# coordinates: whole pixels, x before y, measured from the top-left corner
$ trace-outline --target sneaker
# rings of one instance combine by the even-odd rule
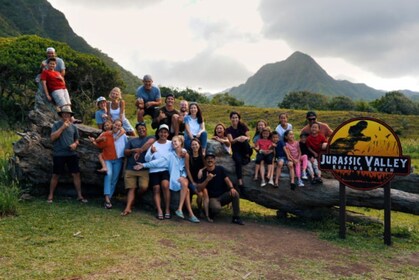
[[[241,217],[233,217],[232,222],[232,223],[240,225],[244,225],[244,222],[239,218]]]
[[[200,223],[200,220],[195,216],[191,216],[188,220],[193,223]]]
[[[313,185],[317,184],[317,182],[316,178],[312,178],[311,181],[312,186]]]
[[[271,178],[268,183],[269,185],[274,186],[274,183],[273,178]]]
[[[266,183],[263,179],[260,186],[262,187],[266,186]]]
[[[177,216],[182,219],[184,219],[184,215],[182,211],[180,210],[176,210],[175,212],[176,216]]]
[[[300,178],[298,181],[298,187],[304,187],[304,184],[302,180]]]
[[[303,172],[302,177],[303,180],[307,180],[308,179],[307,174],[306,172]]]

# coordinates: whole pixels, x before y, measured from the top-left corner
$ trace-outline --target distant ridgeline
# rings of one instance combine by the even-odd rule
[[[124,91],[128,93],[134,93],[135,89],[141,84],[141,80],[130,72],[124,69],[105,54],[99,50],[92,47],[81,37],[74,33],[67,20],[64,14],[52,7],[50,3],[46,0],[2,0],[0,6],[0,37],[14,37],[22,35],[36,35],[56,41],[67,43],[73,49],[79,52],[94,55],[100,58],[111,68],[116,70],[124,82],[125,86]],[[56,47],[58,54],[62,57],[62,52],[55,42],[50,42],[51,46]]]

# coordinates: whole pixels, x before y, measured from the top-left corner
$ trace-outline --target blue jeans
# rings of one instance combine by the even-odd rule
[[[120,159],[111,160],[107,160],[105,161],[107,168],[107,174],[105,175],[104,182],[104,194],[105,196],[109,196],[109,198],[111,198],[115,190],[117,182],[118,182],[119,176],[122,166],[123,162],[123,158],[118,158]]]
[[[200,139],[199,140],[201,144],[202,149],[206,149],[207,145],[207,132],[205,131],[203,131],[198,139]],[[185,140],[185,148],[189,150],[191,150],[191,144],[192,138],[191,140],[185,130],[184,138]]]

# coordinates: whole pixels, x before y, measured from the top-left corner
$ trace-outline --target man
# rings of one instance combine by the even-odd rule
[[[72,124],[71,120],[73,113],[69,107],[64,107],[62,111],[58,112],[59,116],[63,119],[54,123],[52,129],[50,138],[53,143],[53,174],[50,183],[50,190],[47,202],[52,204],[55,189],[56,189],[60,175],[65,173],[65,165],[72,175],[74,184],[77,194],[77,200],[83,203],[87,203],[87,200],[82,196],[81,189],[81,183],[79,165],[79,159],[76,150],[79,143],[79,136],[77,128]]]
[[[169,129],[169,138],[167,139],[171,140],[174,135],[175,135],[174,124],[179,122],[179,111],[175,109],[174,105],[175,101],[175,97],[173,93],[170,93],[166,96],[165,101],[165,106],[159,109],[158,113],[156,115],[153,120],[152,124],[152,128],[155,129],[159,128],[162,124],[164,124],[168,125]]]
[[[317,121],[317,116],[315,112],[311,111],[310,111],[306,113],[306,118],[308,122],[308,124],[302,128],[300,134],[306,133],[307,135],[311,134],[311,129],[310,131],[311,124],[315,123],[316,121],[320,126],[320,133],[326,137],[327,140],[331,135],[332,135],[333,131],[328,125],[328,124]]]
[[[243,221],[239,218],[240,210],[240,198],[239,193],[235,190],[231,181],[227,176],[224,167],[215,164],[215,155],[212,151],[208,151],[205,156],[206,166],[202,173],[201,182],[197,184],[198,190],[201,191],[205,189],[207,190],[209,198],[209,207],[213,215],[219,213],[222,207],[232,202],[233,208],[233,214],[232,223],[240,225],[244,225]]]
[[[47,59],[41,62],[41,72],[46,69],[48,69],[48,59],[51,58],[55,58],[56,60],[56,65],[54,70],[60,72],[63,77],[65,76],[65,65],[64,61],[60,58],[56,56],[56,53],[54,48],[53,47],[49,47],[46,49]]]
[[[136,92],[136,96],[137,100],[136,99],[137,115],[137,121],[140,122],[144,121],[144,115],[148,115],[154,118],[157,111],[162,102],[161,97],[160,89],[153,85],[153,81],[151,75],[145,75],[143,78],[143,85],[138,88]]]
[[[188,101],[184,100],[182,100],[180,101],[180,105],[179,116],[178,121],[173,123],[173,127],[174,135],[179,135],[179,134],[183,135],[185,129],[184,118],[188,115],[189,107]]]
[[[145,122],[138,122],[135,127],[139,136],[135,138],[130,139],[126,145],[124,153],[127,158],[127,163],[124,176],[125,184],[125,188],[128,189],[127,202],[126,208],[124,210],[120,215],[125,216],[132,212],[132,208],[135,198],[135,191],[138,186],[139,190],[139,195],[143,194],[147,189],[149,184],[149,178],[148,169],[136,170],[133,168],[137,162],[145,163],[144,157],[148,149],[155,141],[154,137],[147,136],[147,130]]]

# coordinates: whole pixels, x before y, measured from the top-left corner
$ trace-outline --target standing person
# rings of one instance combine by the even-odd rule
[[[149,75],[145,75],[143,78],[143,85],[138,88],[136,92],[136,96],[137,100],[136,99],[137,115],[137,122],[144,122],[144,116],[147,115],[151,116],[151,118],[154,118],[158,110],[158,108],[162,102],[160,89],[153,85],[153,78]]]
[[[281,175],[282,169],[284,165],[287,165],[289,170],[290,178],[290,183],[295,189],[295,177],[294,166],[293,162],[288,160],[287,155],[285,151],[285,145],[284,141],[280,140],[280,137],[277,131],[273,131],[272,134],[272,139],[273,145],[275,149],[275,158],[274,163],[275,161],[277,165],[275,178],[274,187],[279,187],[279,182]]]
[[[308,124],[302,128],[300,134],[304,133],[311,134],[311,124],[315,122],[317,122],[320,128],[319,129],[319,133],[323,135],[326,139],[326,140],[332,135],[333,131],[329,126],[328,124],[321,122],[317,121],[317,115],[315,112],[311,111],[309,111],[308,113],[307,111],[306,117]]]
[[[326,149],[327,147],[327,140],[325,136],[320,132],[321,127],[319,123],[315,122],[311,124],[311,128],[310,126],[311,131],[310,135],[307,137],[306,144],[309,150],[313,155],[313,159],[312,161],[313,165],[318,165],[319,155],[321,151]],[[320,169],[317,175],[314,180],[314,183],[322,183],[321,174]]]
[[[214,135],[212,139],[220,143],[224,147],[225,151],[229,154],[231,154],[231,144],[226,134],[226,128],[224,124],[222,123],[217,123],[214,129]]]
[[[72,175],[74,184],[77,194],[77,200],[83,203],[87,203],[87,200],[82,196],[79,163],[79,159],[76,150],[79,143],[79,136],[77,128],[72,124],[71,119],[74,114],[73,113],[70,108],[63,108],[63,110],[57,113],[63,119],[54,123],[51,132],[50,138],[53,143],[53,174],[50,183],[50,190],[47,201],[49,203],[53,202],[54,193],[57,186],[60,175],[65,173],[65,165]]]
[[[95,113],[95,120],[98,127],[98,128],[102,130],[103,129],[103,125],[109,118],[108,114],[107,113],[107,102],[105,97],[101,96],[96,100],[96,105],[98,109]]]
[[[268,123],[264,120],[263,119],[258,121],[255,129],[255,133],[253,139],[252,138],[253,144],[253,149],[255,149],[256,143],[260,138],[261,136],[262,130],[268,126]],[[259,179],[257,178],[260,170],[260,163],[256,162],[255,165],[255,172],[254,181],[256,181]],[[263,176],[262,178],[264,178]]]
[[[129,121],[125,116],[125,102],[122,98],[122,93],[120,89],[121,88],[115,87],[110,92],[109,97],[111,101],[109,102],[108,103],[107,107],[107,111],[109,118],[113,121],[120,119],[123,125],[124,130],[125,130],[127,135],[130,136],[135,136],[134,130]]]
[[[301,154],[300,145],[299,147],[299,142],[295,140],[294,136],[294,132],[291,130],[287,130],[284,134],[285,144],[286,142],[285,149],[288,160],[293,162],[295,169],[295,173],[297,177],[298,183],[298,187],[304,187],[304,184],[301,177],[301,163],[304,174],[306,172],[307,164],[307,156]],[[291,184],[291,189],[295,189],[295,185]]]
[[[285,131],[294,129],[292,125],[288,123],[288,114],[286,113],[280,113],[279,116],[279,123],[275,130],[277,131],[280,137],[280,140],[284,141],[284,135]]]
[[[266,163],[268,167],[268,171],[267,176],[269,180],[268,184],[274,186],[273,175],[273,157],[274,159],[273,143],[270,138],[271,134],[269,127],[265,127],[262,131],[261,138],[257,140],[256,144],[255,149],[258,153],[256,157],[256,164],[260,165],[261,187],[266,186],[265,175],[265,168],[264,164]],[[255,179],[257,179],[256,176],[255,174]]]
[[[162,124],[166,124],[169,128],[169,138],[167,139],[173,139],[171,138],[175,135],[174,132],[173,124],[178,122],[179,118],[179,112],[174,106],[175,101],[175,97],[173,93],[169,93],[165,98],[165,106],[159,109],[158,114],[157,112],[155,116],[153,119],[152,125],[151,125],[153,129],[155,129],[159,128]]]
[[[205,123],[202,114],[201,110],[197,103],[189,103],[189,111],[188,115],[184,118],[185,126],[185,148],[190,150],[191,146],[191,140],[195,138],[199,139],[201,144],[202,152],[205,155],[207,144],[207,132],[205,129]]]
[[[153,197],[157,212],[156,218],[160,220],[167,219],[171,219],[170,208],[170,196],[169,181],[170,177],[169,172],[167,167],[153,167],[149,169],[149,176],[150,184],[153,188]],[[157,132],[158,138],[148,150],[145,156],[145,161],[147,162],[164,157],[170,152],[171,146],[171,142],[172,141],[168,140],[169,134],[169,127],[165,124],[161,124]],[[164,201],[165,205],[165,212],[164,217],[161,205],[161,192],[163,192]]]
[[[144,167],[163,167],[168,168],[170,175],[170,181],[169,186],[170,190],[175,191],[180,191],[179,204],[177,209],[175,213],[179,218],[183,219],[185,218],[182,210],[184,205],[185,205],[189,213],[189,217],[188,220],[193,223],[200,223],[199,219],[195,216],[192,210],[189,192],[187,174],[186,170],[185,163],[189,161],[189,156],[187,152],[183,148],[184,141],[182,136],[174,136],[172,139],[172,150],[167,154],[160,158],[144,163],[139,163],[135,168],[136,170],[140,170]]]
[[[224,167],[216,165],[216,161],[215,154],[209,150],[205,156],[206,163],[206,167],[203,171],[202,178],[198,184],[198,188],[200,191],[207,190],[209,198],[209,207],[211,214],[215,215],[218,214],[223,206],[232,203],[233,211],[232,223],[240,225],[244,225],[244,224],[240,217],[240,194],[235,190],[231,181],[228,177],[224,168]]]
[[[56,65],[54,69],[55,71],[60,72],[61,76],[63,76],[64,77],[66,73],[65,71],[66,69],[64,61],[61,58],[57,57],[55,49],[52,47],[48,47],[46,50],[46,52],[47,58],[41,62],[41,67],[40,65],[41,70],[40,72],[42,72],[44,70],[48,69],[48,59],[51,58],[55,58],[56,60]]]
[[[125,185],[125,189],[128,189],[127,199],[127,203],[125,208],[121,214],[121,216],[125,216],[131,213],[132,209],[135,199],[135,192],[138,187],[140,196],[145,193],[148,188],[149,184],[149,171],[147,168],[142,170],[135,170],[134,167],[136,164],[136,162],[145,163],[145,155],[147,151],[151,146],[154,143],[155,139],[153,136],[147,136],[147,128],[145,122],[138,122],[135,127],[137,131],[138,137],[136,138],[129,139],[125,147],[124,154],[127,159],[127,163],[125,169],[124,179]]]
[[[232,147],[232,157],[235,164],[236,175],[238,180],[238,185],[239,189],[243,196],[244,187],[243,186],[243,175],[242,166],[247,165],[250,161],[250,157],[252,153],[252,150],[249,144],[250,134],[247,125],[241,122],[241,115],[237,112],[234,111],[230,113],[231,126],[226,129],[226,133]]]

